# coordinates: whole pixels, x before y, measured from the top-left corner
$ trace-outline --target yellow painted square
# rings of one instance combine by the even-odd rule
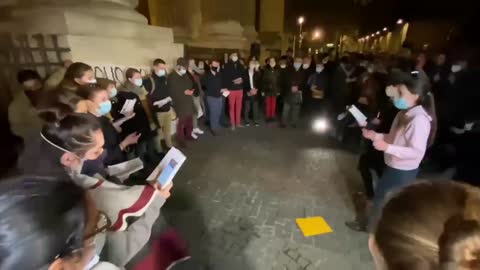
[[[319,217],[300,218],[296,219],[296,222],[299,227],[303,233],[305,237],[319,235],[333,232],[333,231],[329,225],[324,219],[323,217],[317,216]]]

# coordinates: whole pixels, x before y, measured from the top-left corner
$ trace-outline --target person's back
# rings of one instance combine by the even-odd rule
[[[179,72],[174,71],[168,76],[168,80],[167,84],[169,88],[169,93],[173,100],[173,106],[178,116],[182,116],[193,115],[194,111],[194,107],[193,102],[191,96],[184,94],[184,91],[193,89],[193,83],[187,75],[181,75],[177,73]]]

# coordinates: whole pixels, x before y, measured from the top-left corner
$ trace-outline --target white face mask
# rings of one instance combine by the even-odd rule
[[[272,68],[276,66],[276,62],[270,62],[269,64]]]
[[[135,85],[139,87],[142,86],[143,82],[142,79],[135,79],[134,82]]]
[[[316,67],[316,71],[317,73],[321,73],[324,69],[325,68],[321,65],[317,66]]]
[[[304,64],[302,65],[303,69],[308,69],[310,66],[310,64]]]
[[[462,70],[462,66],[458,64],[454,65],[452,65],[451,70],[453,73],[456,73]]]
[[[298,63],[294,63],[294,67],[296,70],[301,69],[299,68],[303,65],[302,64],[297,62]]]
[[[166,71],[163,69],[159,69],[161,70],[156,70],[155,73],[157,76],[162,77],[166,75]]]
[[[281,69],[286,68],[286,64],[281,64],[280,67],[283,68]]]
[[[238,60],[238,56],[232,56],[231,59],[233,62],[237,62]]]
[[[179,74],[181,75],[185,75],[187,71],[185,70],[187,69],[183,69],[183,68],[179,70]]]

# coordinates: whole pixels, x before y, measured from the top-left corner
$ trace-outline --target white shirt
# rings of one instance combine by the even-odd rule
[[[249,73],[250,89],[254,89],[255,87],[254,88],[254,83],[253,79],[254,71],[250,70],[247,72]]]

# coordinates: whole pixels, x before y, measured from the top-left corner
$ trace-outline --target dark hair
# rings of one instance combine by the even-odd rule
[[[20,269],[38,269],[47,265],[54,261],[56,257],[64,258],[72,256],[73,251],[83,248],[83,241],[86,219],[85,191],[80,187],[76,185],[68,178],[57,177],[18,176],[0,183],[0,266],[1,270]]]
[[[61,119],[68,114],[75,112],[78,103],[83,99],[74,92],[67,89],[62,88],[58,88],[53,90],[43,92],[39,100],[37,107],[38,114],[40,118],[48,122],[56,121],[56,119]]]
[[[133,77],[136,73],[140,73],[140,71],[134,68],[128,68],[125,73],[126,78],[129,79]]]
[[[98,87],[102,88],[103,89],[107,89],[109,85],[113,84],[114,86],[116,85],[115,81],[105,78],[96,78]]]
[[[87,64],[80,62],[74,62],[76,63],[72,63],[67,69],[64,77],[65,79],[70,81],[74,81],[74,79],[78,79],[82,77],[87,71],[92,70],[93,70],[92,67]]]
[[[153,65],[156,66],[160,64],[166,64],[166,62],[162,59],[158,58],[153,61]]]
[[[80,97],[84,99],[88,99],[89,100],[93,99],[96,94],[103,91],[107,91],[106,88],[104,88],[97,84],[91,84],[93,85],[88,85],[80,86],[76,92],[76,94]]]
[[[397,85],[405,85],[410,93],[415,94],[419,96],[417,103],[417,105],[420,105],[425,109],[432,119],[431,124],[431,128],[428,141],[428,145],[430,146],[434,143],[436,135],[437,127],[437,121],[434,94],[430,91],[429,82],[424,80],[418,76],[418,72],[414,71],[409,74],[407,73],[404,79],[400,79]]]
[[[17,73],[17,79],[18,83],[22,84],[27,81],[32,80],[42,80],[41,76],[39,75],[37,71],[26,69],[28,70],[22,70]]]

